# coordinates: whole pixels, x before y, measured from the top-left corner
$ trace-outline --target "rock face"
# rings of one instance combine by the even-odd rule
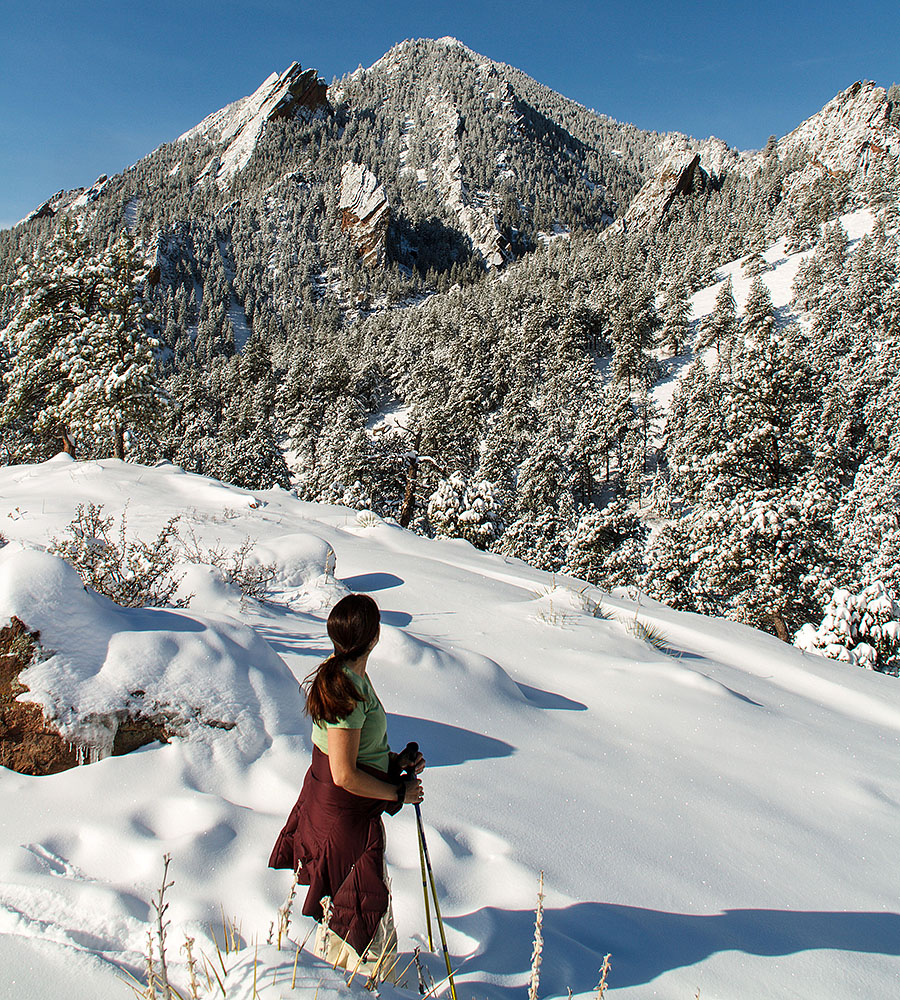
[[[341,172],[341,187],[339,207],[342,213],[342,229],[349,232],[352,240],[364,262],[371,267],[383,266],[385,262],[387,232],[390,220],[390,207],[383,187],[372,172],[364,165],[352,162],[343,164]]]
[[[796,165],[785,180],[783,198],[779,214],[783,221],[795,211],[809,190],[822,178],[845,178],[851,188],[863,189],[875,168],[888,157],[900,158],[900,128],[890,122],[892,108],[884,89],[870,82],[857,82],[834,98],[818,112],[778,142],[776,148],[779,159]],[[646,183],[631,203],[625,216],[625,225],[652,228],[666,215],[678,195],[702,191],[710,179],[719,180],[735,169],[751,175],[762,167],[762,155],[740,154],[713,138],[698,143],[676,133],[661,138],[658,148],[664,162],[654,178]]]
[[[0,629],[0,765],[14,771],[34,775],[47,775],[74,767],[77,763],[76,750],[45,719],[39,705],[16,700],[29,689],[19,681],[19,674],[32,663],[39,648],[39,632],[33,632],[17,617],[13,616],[7,625]]]
[[[491,195],[486,192],[470,191],[464,181],[459,139],[463,128],[462,118],[457,107],[446,94],[438,93],[426,96],[425,104],[430,116],[423,128],[437,154],[432,166],[433,182],[441,192],[445,203],[457,216],[462,230],[471,242],[473,250],[483,261],[487,268],[499,268],[511,259],[509,242],[499,228]]]
[[[682,157],[669,160],[657,175],[645,184],[629,207],[625,217],[625,227],[654,228],[668,212],[674,200],[679,194],[686,195],[705,188],[708,175],[700,168],[701,156],[699,152],[686,159]]]
[[[663,161],[655,176],[646,182],[630,204],[624,219],[624,226],[653,229],[666,216],[677,196],[699,193],[706,189],[711,180],[719,180],[731,169],[745,169],[740,155],[720,140],[713,137],[700,142],[678,133],[672,133],[660,139],[658,148]]]
[[[778,142],[777,151],[781,160],[800,153],[821,171],[833,175],[842,174],[864,183],[876,161],[888,156],[900,157],[900,128],[890,123],[891,106],[884,89],[871,82],[857,82],[834,98],[819,111]]]
[[[225,187],[232,176],[246,166],[258,140],[269,121],[302,117],[310,118],[328,110],[327,86],[314,69],[304,71],[299,63],[293,62],[282,74],[272,73],[255,92],[212,114],[178,139],[182,141],[201,136],[223,146],[219,156],[207,164],[206,173],[216,169],[215,178],[219,187]]]
[[[45,218],[51,218],[61,213],[76,209],[82,208],[97,200],[104,190],[108,182],[107,174],[101,174],[90,188],[78,188],[70,190],[59,191],[31,213],[23,221]]]
[[[18,676],[41,656],[40,633],[29,629],[18,617],[12,616],[8,624],[0,628],[0,765],[16,772],[38,776],[57,773],[90,761],[89,749],[67,740],[44,714],[39,704],[18,700],[19,695],[27,693],[29,689]],[[156,741],[167,742],[172,734],[162,719],[152,719],[136,714],[119,721],[111,751],[112,755],[124,754]]]

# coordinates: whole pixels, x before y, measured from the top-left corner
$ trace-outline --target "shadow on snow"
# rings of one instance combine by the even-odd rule
[[[542,990],[563,994],[568,986],[577,993],[592,990],[605,954],[612,953],[611,988],[643,985],[674,969],[691,966],[720,951],[738,951],[757,956],[781,956],[817,949],[900,956],[900,914],[887,912],[831,912],[736,909],[708,915],[672,913],[617,904],[581,903],[560,909],[545,909],[543,925],[544,944],[541,977]],[[525,983],[531,963],[534,912],[485,908],[466,915],[444,919],[447,925],[482,943],[475,953],[459,964],[459,975],[471,975],[466,988],[498,998],[522,997],[522,985],[497,986],[494,977],[522,975]]]
[[[417,742],[430,767],[455,766],[469,761],[507,757],[515,753],[516,748],[505,742],[470,730],[430,720],[388,713],[388,730],[392,747],[397,751],[410,741]]]

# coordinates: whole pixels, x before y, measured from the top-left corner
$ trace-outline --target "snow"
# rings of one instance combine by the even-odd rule
[[[832,174],[845,173],[851,176],[858,172],[865,176],[876,152],[880,155],[884,148],[895,156],[900,148],[900,129],[887,123],[886,91],[872,82],[858,82],[837,95],[820,110],[778,142],[778,155],[783,160],[801,152],[811,160],[820,171],[826,171]]]
[[[768,289],[778,322],[785,323],[798,320],[789,308],[793,295],[793,284],[800,267],[814,251],[810,250],[787,254],[785,236],[764,251],[763,256],[770,268],[759,276]],[[755,278],[745,275],[742,266],[745,258],[741,257],[718,268],[716,282],[697,291],[690,299],[692,325],[696,330],[703,318],[714,311],[716,296],[730,276],[738,317],[742,314]],[[684,355],[664,362],[668,369],[668,375],[657,383],[651,394],[664,413],[668,411],[680,378],[686,371],[694,356],[689,346]],[[844,215],[839,219],[848,236],[849,251],[853,252],[862,236],[873,231],[875,220],[872,211],[866,207]],[[710,359],[714,360],[714,349],[709,352]]]
[[[370,592],[383,610],[382,639],[370,661],[370,675],[388,711],[392,745],[418,740],[428,760],[423,817],[461,1000],[506,1000],[526,990],[539,871],[546,872],[542,997],[592,994],[603,955],[612,952],[611,997],[745,997],[750,982],[781,998],[892,997],[900,970],[900,872],[898,866],[900,684],[894,679],[803,652],[741,625],[679,613],[635,594],[610,594],[453,541],[433,541],[346,508],[303,503],[281,490],[251,493],[166,466],[151,468],[114,461],[79,463],[61,460],[0,470],[7,547],[0,551],[0,614],[19,613],[54,654],[25,672],[32,692],[71,723],[121,707],[123,694],[140,687],[153,699],[201,711],[174,741],[39,779],[0,769],[0,994],[22,1000],[127,996],[122,969],[138,975],[163,853],[171,852],[170,968],[186,996],[183,932],[214,957],[210,924],[222,940],[222,913],[239,921],[244,948],[226,958],[228,998],[252,999],[254,971],[261,1000],[355,992],[304,950],[290,990],[295,947],[267,945],[269,927],[288,890],[289,874],[266,869],[268,851],[299,790],[312,748],[296,685],[329,649],[324,624],[328,607],[347,590]],[[174,513],[203,545],[236,548],[251,536],[256,560],[277,566],[270,601],[248,600],[200,566],[182,584],[197,595],[188,609],[120,609],[82,588],[66,565],[41,550],[87,501],[117,516],[127,504],[129,532],[149,540]],[[422,891],[412,812],[387,819],[389,864],[402,952],[424,941]],[[669,654],[629,635],[627,621],[635,618],[664,632]],[[290,938],[300,943],[309,927],[296,905]],[[212,713],[237,724],[232,731],[201,725]],[[440,957],[424,956],[436,981],[443,976]],[[409,991],[381,987],[382,996],[416,996],[414,978]]]
[[[133,230],[136,224],[140,210],[142,206],[142,199],[135,197],[131,197],[125,205],[123,212],[123,220],[129,231]]]

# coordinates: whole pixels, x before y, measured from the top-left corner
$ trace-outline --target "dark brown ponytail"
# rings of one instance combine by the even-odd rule
[[[316,723],[334,723],[351,714],[359,699],[358,689],[343,668],[346,663],[356,660],[372,647],[380,629],[380,613],[375,601],[366,594],[350,594],[340,600],[330,612],[327,622],[327,630],[334,647],[334,653],[325,660],[303,681],[307,692],[306,711]]]

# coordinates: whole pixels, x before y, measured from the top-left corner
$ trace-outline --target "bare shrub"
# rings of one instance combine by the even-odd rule
[[[238,587],[244,597],[260,600],[265,599],[276,573],[275,563],[265,564],[248,563],[248,558],[254,547],[254,543],[249,537],[236,549],[228,550],[218,540],[213,547],[203,548],[192,529],[188,537],[179,539],[185,556],[189,562],[211,566],[219,570],[228,584]]]
[[[66,529],[71,538],[52,540],[49,551],[65,559],[73,565],[86,585],[124,607],[188,607],[191,597],[175,597],[182,578],[173,574],[178,557],[172,543],[178,538],[177,524],[178,516],[171,517],[152,543],[128,537],[125,511],[116,527],[113,516],[103,517],[103,505],[90,503],[77,505],[75,516]]]

